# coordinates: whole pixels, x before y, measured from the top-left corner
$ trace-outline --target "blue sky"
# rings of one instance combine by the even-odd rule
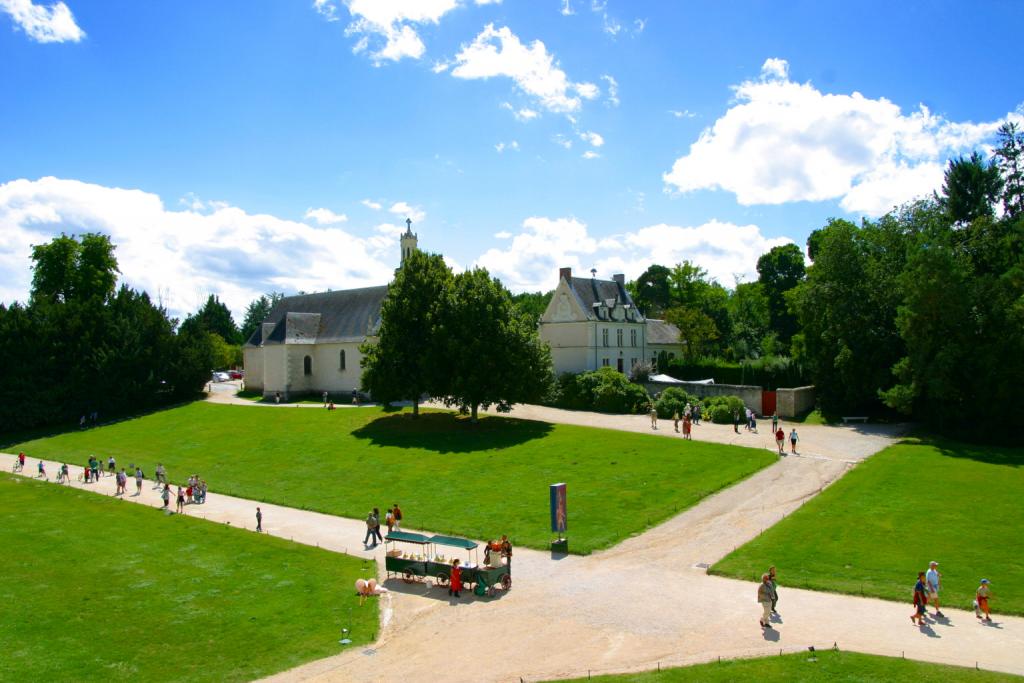
[[[21,0],[0,0],[0,301],[24,300],[29,282],[28,247],[62,231],[104,230],[116,239],[124,280],[159,296],[176,315],[190,311],[212,291],[237,311],[262,290],[307,291],[384,283],[397,262],[397,233],[411,215],[423,248],[445,254],[456,268],[484,264],[514,290],[552,288],[560,265],[634,277],[652,262],[697,261],[727,286],[753,275],[757,256],[775,244],[803,240],[829,217],[870,217],[937,187],[947,158],[990,145],[1000,120],[1021,116],[1024,88],[1014,38],[1006,30],[1024,20],[1024,3],[627,2],[580,0],[304,0],[151,3],[81,0],[50,4]]]

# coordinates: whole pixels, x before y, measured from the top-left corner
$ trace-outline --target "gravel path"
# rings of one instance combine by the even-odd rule
[[[948,621],[920,629],[909,624],[910,605],[785,588],[785,568],[780,568],[780,620],[775,630],[763,632],[757,624],[756,584],[707,575],[699,564],[711,564],[790,513],[861,460],[891,442],[898,429],[799,426],[801,456],[786,458],[656,527],[601,553],[556,558],[545,552],[516,549],[512,591],[493,599],[468,596],[452,601],[443,589],[389,579],[390,595],[382,599],[382,635],[373,646],[344,652],[285,672],[271,680],[362,681],[409,680],[432,674],[448,681],[510,681],[579,676],[588,672],[631,671],[724,658],[794,651],[813,645],[919,659],[1024,674],[1024,619],[998,617],[994,626],[981,625],[969,611],[946,609]],[[377,560],[383,576],[383,550],[362,548],[363,522],[261,503],[268,532],[300,542]],[[596,415],[517,405],[514,416],[650,433],[647,417]],[[256,502],[215,494],[216,482],[206,505],[189,507],[186,514],[253,529]],[[694,438],[757,447],[774,447],[765,434],[733,433],[731,426],[700,425]],[[147,481],[135,502],[160,506],[157,494]],[[109,496],[115,490],[112,477],[86,488]],[[0,466],[10,468],[14,457],[0,454]],[[658,434],[677,439],[668,422]],[[55,473],[57,463],[47,463],[47,470]],[[29,477],[37,460],[28,460]],[[75,479],[81,468],[71,467]]]

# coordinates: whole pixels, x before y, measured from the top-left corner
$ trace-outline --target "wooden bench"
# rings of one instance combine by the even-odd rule
[[[844,424],[852,422],[857,422],[866,423],[869,418],[865,416],[851,416],[849,417],[843,417],[841,418]]]

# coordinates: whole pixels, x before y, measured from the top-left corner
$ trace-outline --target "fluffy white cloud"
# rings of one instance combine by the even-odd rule
[[[594,147],[601,147],[604,143],[603,137],[598,133],[590,131],[587,131],[579,133],[580,140],[581,139]]]
[[[585,159],[590,160],[600,158],[600,154],[596,152],[591,150],[586,150],[581,156]]]
[[[366,239],[336,227],[316,227],[263,214],[250,214],[239,208],[217,203],[216,208],[169,210],[158,195],[139,190],[113,188],[71,180],[48,177],[34,181],[22,179],[0,184],[0,269],[6,274],[0,281],[0,301],[26,300],[31,280],[30,263],[31,245],[43,243],[64,231],[69,234],[93,231],[108,234],[115,244],[123,282],[161,299],[172,315],[180,317],[195,310],[210,293],[219,295],[238,317],[253,298],[266,291],[312,291],[384,284],[389,281],[398,258],[397,239],[394,234],[380,231]]]
[[[64,2],[57,2],[51,5],[36,4],[30,0],[0,0],[0,11],[9,14],[14,22],[31,38],[39,43],[64,42],[79,42],[86,36],[85,32],[77,25],[70,9]]]
[[[326,208],[308,208],[303,218],[312,220],[321,225],[328,225],[341,223],[347,221],[348,217],[343,214],[338,214]]]
[[[495,145],[495,149],[498,153],[502,153],[506,149],[513,151],[519,151],[520,147],[517,141],[514,140],[508,143],[500,142]]]
[[[418,207],[413,206],[403,201],[394,203],[389,209],[389,212],[401,218],[408,218],[417,223],[423,221],[426,217],[426,213]]]
[[[876,215],[940,186],[945,159],[980,145],[995,133],[1001,122],[957,123],[932,113],[923,105],[908,115],[886,98],[872,99],[855,92],[849,95],[823,93],[810,84],[789,81],[787,61],[773,58],[764,62],[760,79],[746,81],[735,87],[736,103],[692,144],[688,154],[678,159],[663,178],[668,186],[682,192],[704,189],[723,189],[734,193],[740,205],[777,204],[795,201],[838,200],[846,211]]]
[[[532,120],[539,117],[539,113],[536,111],[527,107],[523,107],[517,110],[510,102],[503,102],[500,106],[512,113],[516,120],[524,122]]]
[[[555,286],[559,267],[572,267],[575,272],[585,276],[591,268],[596,268],[600,277],[606,278],[615,273],[623,273],[630,279],[634,279],[654,262],[669,266],[687,259],[706,269],[710,276],[730,288],[736,280],[755,280],[757,258],[772,247],[791,242],[789,238],[766,238],[756,225],[739,225],[714,221],[693,227],[659,224],[642,227],[630,232],[600,239],[590,236],[585,224],[574,218],[531,217],[523,222],[521,231],[513,236],[505,231],[494,236],[512,241],[503,248],[491,248],[480,257],[476,264],[485,267],[514,291],[544,291]]]
[[[552,141],[566,149],[571,149],[573,143],[571,139],[562,134],[556,134],[552,137]]]
[[[595,84],[583,82],[572,82],[547,50],[543,42],[536,40],[527,47],[508,27],[495,28],[493,24],[488,24],[470,44],[464,45],[454,59],[455,67],[450,71],[454,77],[466,79],[485,79],[502,76],[512,79],[519,89],[539,102],[546,109],[557,112],[572,112],[581,108],[581,99],[595,99],[600,92]]]
[[[371,59],[378,65],[386,61],[398,61],[404,58],[419,59],[425,52],[426,48],[416,28],[429,24],[437,24],[444,15],[460,6],[460,0],[314,0],[312,7],[328,21],[337,21],[339,17],[339,7],[344,4],[353,19],[344,32],[349,36],[359,36],[352,52],[359,53],[368,51]],[[488,0],[476,0],[476,4],[489,4]]]
[[[686,109],[682,110],[669,110],[669,113],[673,115],[676,118],[695,118],[696,114]]]
[[[563,3],[560,12],[563,16],[570,16],[575,14],[570,5],[570,0],[562,0]]]
[[[361,200],[361,204],[368,208],[372,210],[378,210],[382,209],[382,204],[378,202],[368,199]]]

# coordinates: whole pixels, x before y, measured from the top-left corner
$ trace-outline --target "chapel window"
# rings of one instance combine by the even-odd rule
[[[312,359],[308,355],[304,357],[303,365],[304,369],[304,375],[308,376],[312,374]]]
[[[616,330],[617,334],[616,336],[617,338],[617,346],[622,347],[623,345],[623,331],[622,329],[618,329]]]
[[[340,350],[340,359],[339,370],[346,370],[346,359],[345,350]]]
[[[607,328],[602,328],[602,340],[605,347],[609,346],[609,336]]]

